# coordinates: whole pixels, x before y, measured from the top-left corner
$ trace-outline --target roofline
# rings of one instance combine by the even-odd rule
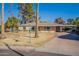
[[[37,25],[40,26],[77,26],[75,25],[64,25],[58,24],[60,25]],[[35,26],[35,24],[33,25],[27,25],[21,24],[23,25],[19,25],[20,27],[24,26],[28,27]]]

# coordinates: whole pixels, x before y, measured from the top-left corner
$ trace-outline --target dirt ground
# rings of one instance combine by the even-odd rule
[[[4,45],[5,42],[6,44],[15,46],[18,45],[26,45],[24,46],[28,45],[26,46],[31,45],[37,47],[41,46],[46,42],[50,40],[50,38],[55,36],[55,33],[53,32],[41,32],[37,33],[39,34],[39,37],[37,38],[35,38],[35,32],[31,32],[25,31],[26,32],[21,32],[15,33],[9,32],[5,33],[6,38],[5,39],[1,39],[0,41],[0,45]]]

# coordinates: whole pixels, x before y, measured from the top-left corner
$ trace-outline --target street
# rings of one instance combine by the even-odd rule
[[[29,49],[29,47],[21,46],[11,46],[12,48],[5,46],[1,47],[0,48],[0,56],[65,56],[62,54],[50,53],[46,52],[42,52],[34,51],[33,49]]]

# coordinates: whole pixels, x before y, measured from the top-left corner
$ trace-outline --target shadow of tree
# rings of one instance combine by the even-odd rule
[[[19,52],[14,50],[11,48],[10,47],[8,44],[4,43],[7,48],[16,53],[20,55],[21,56],[25,56]]]
[[[79,41],[79,36],[75,34],[71,33],[70,33],[68,34],[67,34],[59,36],[57,37],[59,38],[71,40],[75,40]]]

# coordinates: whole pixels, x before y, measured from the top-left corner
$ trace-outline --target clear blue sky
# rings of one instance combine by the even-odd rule
[[[41,20],[44,20],[42,21],[47,20],[50,22],[53,22],[56,18],[61,17],[65,20],[67,20],[69,18],[74,18],[79,17],[79,4],[75,3],[76,4],[71,3],[73,4],[69,3],[71,4],[66,3],[65,5],[65,3],[61,4],[63,3],[57,4],[59,3],[55,4],[57,3],[44,3],[42,4],[43,3],[39,4],[39,8]],[[6,3],[5,6],[5,22],[7,19],[9,15],[10,17],[10,13],[8,12],[10,7],[10,5]],[[18,17],[18,11],[17,6],[18,8],[17,4],[13,4],[12,9],[13,15],[17,17]],[[0,15],[1,13],[1,3],[0,5]],[[34,10],[35,8],[35,3],[34,5]]]

